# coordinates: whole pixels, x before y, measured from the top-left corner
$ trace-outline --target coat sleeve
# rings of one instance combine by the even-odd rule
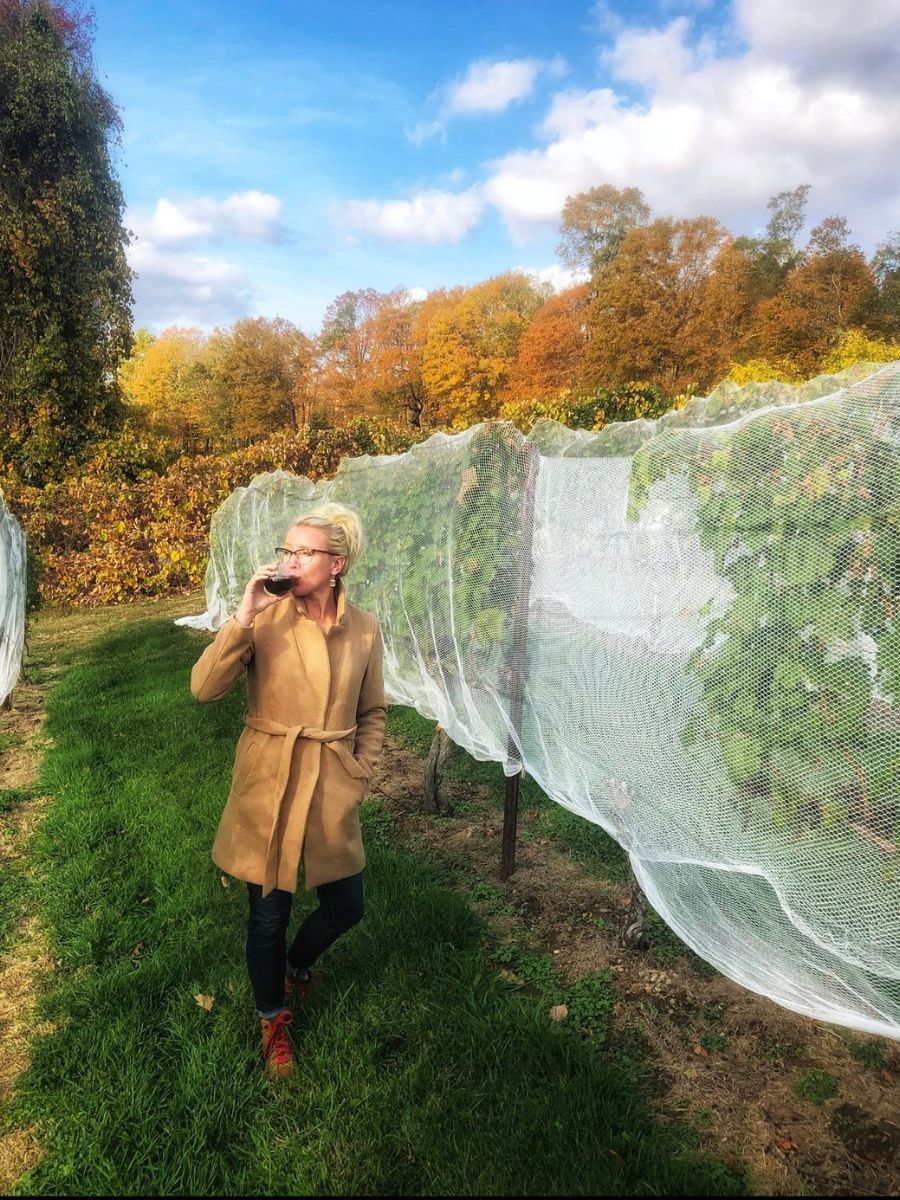
[[[254,628],[243,626],[231,617],[221,628],[213,641],[206,648],[192,669],[191,678],[191,693],[200,702],[218,701],[230,692],[239,674],[252,660],[254,652]]]
[[[387,707],[384,693],[383,674],[383,648],[380,628],[376,623],[375,634],[357,705],[357,730],[355,740],[355,756],[370,776],[381,753],[386,721]]]

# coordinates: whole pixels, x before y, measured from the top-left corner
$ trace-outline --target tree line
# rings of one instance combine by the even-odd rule
[[[806,183],[772,196],[761,237],[736,236],[710,215],[679,219],[653,214],[640,190],[602,183],[566,200],[560,221],[559,258],[583,282],[559,292],[526,273],[514,271],[464,287],[437,288],[420,300],[403,288],[347,290],[329,305],[319,330],[309,336],[285,318],[246,317],[211,332],[175,326],[158,334],[131,330],[132,277],[124,254],[129,240],[112,155],[120,125],[115,105],[96,80],[91,59],[91,26],[66,0],[0,0],[0,459],[3,476],[38,486],[79,472],[125,431],[122,454],[154,435],[181,453],[233,450],[285,430],[342,425],[360,415],[417,431],[461,427],[499,415],[525,427],[542,415],[593,428],[611,420],[655,415],[721,379],[800,379],[859,357],[894,357],[900,329],[900,233],[889,233],[869,258],[855,242],[845,217],[827,217],[801,242],[810,188]]]
[[[207,334],[196,328],[170,328],[155,337],[142,329],[119,376],[133,415],[149,429],[190,445],[234,445],[318,419],[377,414],[418,428],[460,428],[482,419],[504,415],[521,422],[545,414],[599,421],[657,414],[683,395],[706,390],[723,377],[798,380],[828,368],[843,345],[885,357],[900,331],[900,235],[890,234],[869,259],[854,242],[844,217],[827,217],[800,243],[810,187],[803,185],[770,198],[765,232],[758,238],[735,236],[713,217],[654,218],[639,189],[601,185],[569,198],[562,213],[559,258],[585,280],[558,293],[524,272],[512,272],[466,287],[438,289],[417,301],[403,287],[384,294],[370,288],[345,292],[329,306],[319,331],[312,338],[284,319],[246,318]]]

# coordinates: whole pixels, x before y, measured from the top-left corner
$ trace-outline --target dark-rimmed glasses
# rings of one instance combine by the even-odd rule
[[[288,561],[292,558],[295,558],[302,563],[309,564],[313,559],[316,554],[324,554],[334,556],[340,556],[335,552],[307,547],[299,547],[292,550],[286,547],[276,547],[276,552],[283,561]]]

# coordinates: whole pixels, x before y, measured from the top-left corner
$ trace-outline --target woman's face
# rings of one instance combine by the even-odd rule
[[[302,597],[324,587],[330,589],[330,578],[340,570],[344,563],[344,557],[319,552],[310,556],[294,555],[285,565],[285,571],[296,577],[296,581],[291,591],[294,596]],[[328,551],[328,537],[324,530],[308,526],[294,526],[286,534],[284,545],[288,550],[308,549],[318,551]]]

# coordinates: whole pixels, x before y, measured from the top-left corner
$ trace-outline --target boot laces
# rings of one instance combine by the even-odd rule
[[[292,1054],[290,1040],[285,1027],[291,1023],[293,1019],[292,1013],[288,1010],[284,1010],[273,1018],[269,1024],[269,1036],[264,1048],[263,1055],[266,1060],[273,1053],[276,1062],[281,1065],[291,1060]]]

